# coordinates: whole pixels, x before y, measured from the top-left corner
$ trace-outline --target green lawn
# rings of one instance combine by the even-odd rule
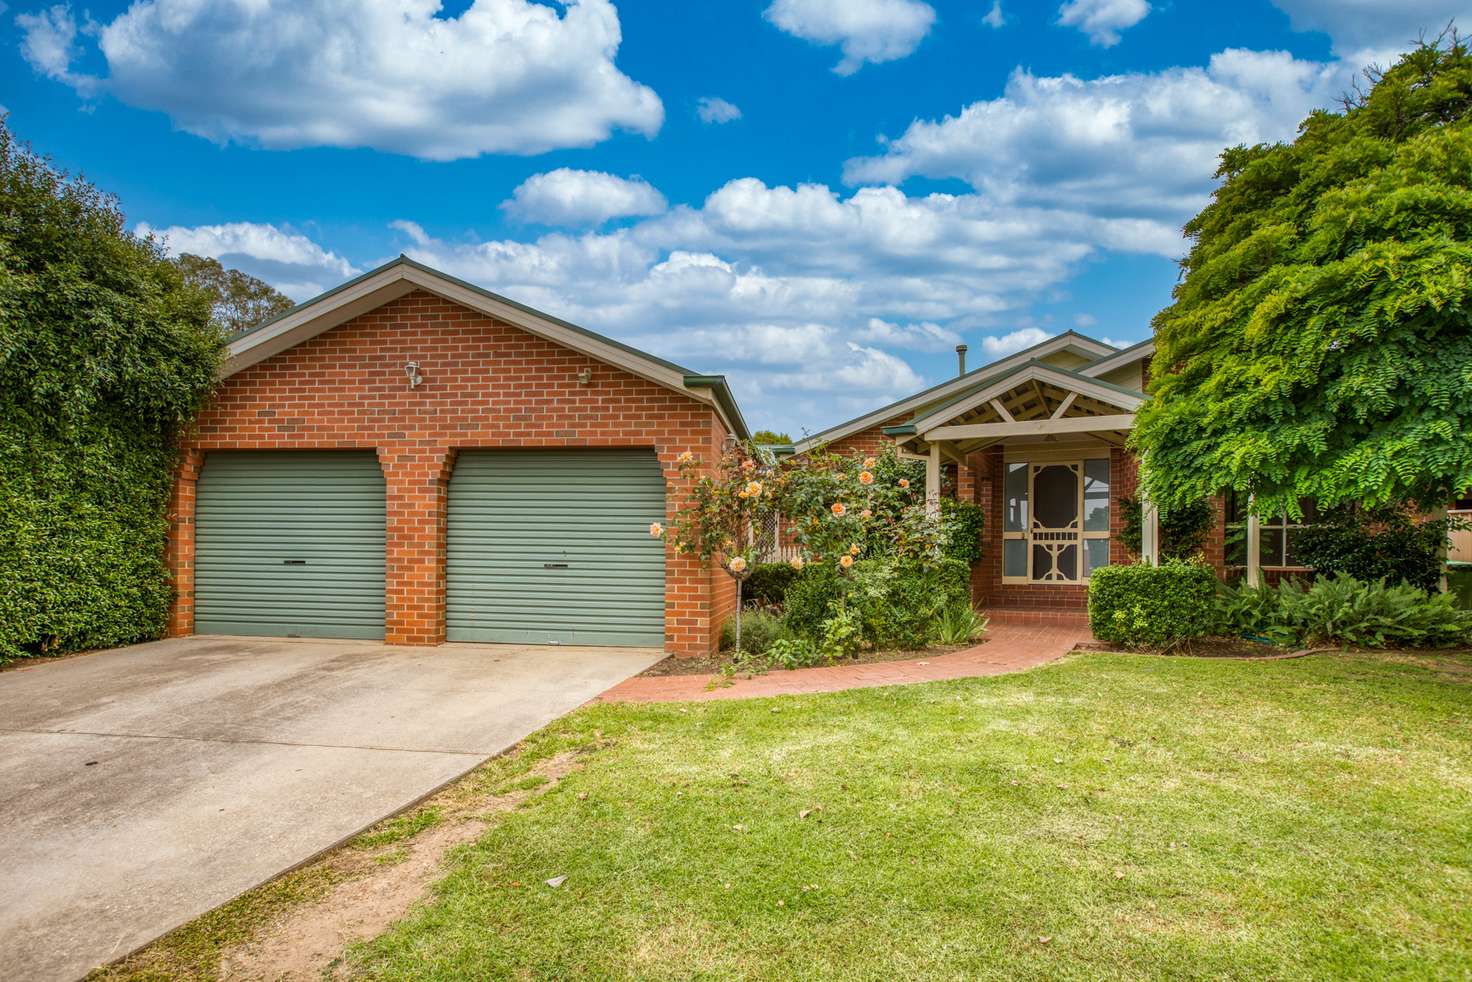
[[[582,977],[613,978],[1453,978],[1472,978],[1472,656],[1320,656],[1271,663],[1093,654],[1016,676],[773,700],[584,709],[536,736],[525,751],[477,779],[505,782],[540,756],[585,747],[579,768],[463,851],[435,895],[386,935],[352,950],[348,967],[368,977],[429,979]],[[566,874],[560,890],[542,881]]]

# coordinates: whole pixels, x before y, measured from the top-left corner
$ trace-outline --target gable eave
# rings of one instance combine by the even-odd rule
[[[989,380],[1006,371],[1031,360],[1061,351],[1074,350],[1084,357],[1095,358],[1106,357],[1118,350],[1105,342],[1068,330],[1029,348],[970,370],[964,375],[949,379],[913,395],[844,422],[794,443],[795,452],[800,454],[826,444],[835,442],[904,414],[918,411],[938,400],[954,401],[972,387],[987,384]]]

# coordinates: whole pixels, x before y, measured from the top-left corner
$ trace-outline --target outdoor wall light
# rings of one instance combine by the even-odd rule
[[[416,361],[411,361],[404,364],[404,371],[409,381],[411,388],[416,388],[424,381],[420,371],[420,364]]]
[[[591,382],[593,373],[591,368],[585,368],[578,373],[577,378],[578,383],[583,386],[588,386]]]

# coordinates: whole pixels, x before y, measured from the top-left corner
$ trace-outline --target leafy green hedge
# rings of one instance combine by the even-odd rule
[[[0,662],[24,656],[125,643],[158,636],[164,629],[171,589],[163,559],[167,503],[179,436],[210,393],[221,352],[220,336],[209,325],[209,298],[187,286],[156,244],[130,235],[115,201],[81,180],[69,179],[14,140],[0,120]]]
[[[941,516],[948,529],[948,536],[943,551],[946,558],[961,561],[969,567],[980,561],[983,556],[982,538],[985,522],[985,508],[975,503],[943,496],[941,500]]]
[[[1168,561],[1159,566],[1141,564],[1107,566],[1094,570],[1090,578],[1088,605],[1090,624],[1094,636],[1100,640],[1127,645],[1169,647],[1188,639],[1212,633],[1216,620],[1216,580],[1210,567],[1199,563]]]
[[[1392,584],[1404,581],[1426,593],[1437,591],[1444,567],[1444,554],[1450,525],[1446,519],[1421,521],[1409,508],[1360,509],[1340,508],[1326,513],[1319,521],[1294,532],[1294,550],[1299,560],[1322,574],[1341,573],[1366,582],[1382,580]]]

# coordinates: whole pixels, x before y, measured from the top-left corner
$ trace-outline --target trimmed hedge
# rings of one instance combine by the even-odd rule
[[[748,602],[763,606],[780,606],[784,604],[787,590],[790,585],[799,575],[799,570],[784,562],[756,563],[743,586],[743,599]]]
[[[1090,626],[1095,637],[1103,641],[1133,646],[1170,647],[1188,639],[1213,633],[1216,617],[1216,580],[1210,567],[1199,563],[1168,561],[1157,567],[1143,564],[1105,566],[1091,573],[1088,597]]]
[[[130,235],[115,201],[79,179],[70,179],[14,140],[0,120],[0,663],[19,657],[123,644],[161,635],[172,591],[164,561],[166,510],[180,435],[213,388],[223,342],[210,323],[210,298],[187,285],[156,243]]]

